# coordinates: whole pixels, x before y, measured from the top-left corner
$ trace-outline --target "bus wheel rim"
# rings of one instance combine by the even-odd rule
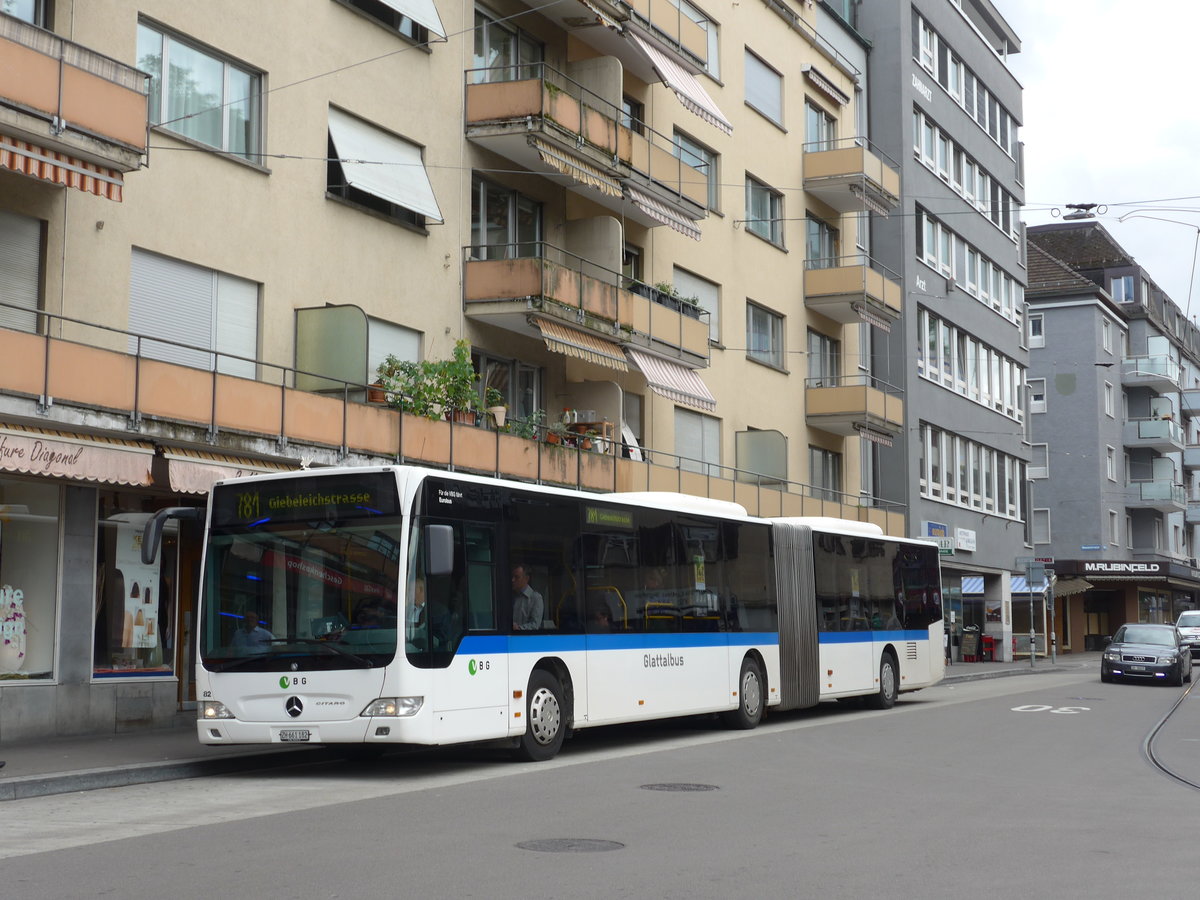
[[[530,721],[529,726],[534,739],[540,744],[545,745],[551,743],[557,734],[561,725],[561,709],[557,698],[552,691],[542,688],[535,692],[530,703]]]
[[[896,689],[896,682],[895,669],[889,662],[885,661],[881,674],[881,688],[885,695],[889,697],[894,696]]]
[[[761,687],[759,680],[754,672],[748,671],[745,675],[742,686],[742,698],[745,711],[750,715],[756,715],[762,700]]]

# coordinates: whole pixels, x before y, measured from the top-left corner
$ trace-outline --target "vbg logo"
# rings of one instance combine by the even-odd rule
[[[477,660],[472,658],[468,664],[468,673],[473,676],[479,672],[485,670],[490,670],[490,661],[484,660]]]

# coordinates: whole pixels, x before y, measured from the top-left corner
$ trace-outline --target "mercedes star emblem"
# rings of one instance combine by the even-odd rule
[[[303,704],[298,697],[293,696],[288,698],[285,704],[285,708],[288,715],[294,718],[300,716],[303,710]]]

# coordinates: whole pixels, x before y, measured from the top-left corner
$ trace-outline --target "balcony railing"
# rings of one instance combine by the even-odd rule
[[[1124,445],[1129,448],[1146,448],[1156,450],[1163,453],[1182,450],[1184,446],[1184,434],[1180,425],[1171,419],[1161,418],[1129,419],[1124,426]]]
[[[709,312],[629,279],[621,273],[544,242],[464,247],[464,300],[469,317],[496,320],[496,324],[536,335],[522,316],[512,316],[524,309],[540,310],[617,343],[647,348],[675,357],[694,367],[707,366],[709,357]]]
[[[643,123],[625,120],[621,108],[544,63],[467,70],[465,123],[468,138],[531,170],[571,176],[580,187],[574,188],[613,210],[628,212],[631,205],[624,199],[619,184],[628,181],[677,208],[685,216],[697,220],[707,213],[708,175],[684,161],[684,151],[674,138],[655,131]],[[548,154],[529,140],[534,134],[553,144],[563,157],[546,159]],[[663,222],[648,217],[642,224],[657,225]]]
[[[264,442],[273,442],[275,455],[286,458],[309,457],[318,462],[338,463],[350,456],[381,462],[411,463],[594,491],[673,491],[741,503],[754,516],[830,515],[878,524],[889,534],[904,534],[904,508],[890,503],[845,494],[828,500],[828,489],[772,478],[769,483],[755,473],[642,447],[643,459],[553,446],[538,440],[464,424],[420,418],[380,404],[357,402],[370,386],[343,381],[340,392],[316,394],[292,388],[298,374],[334,383],[325,373],[302,373],[291,367],[180,344],[72,318],[39,312],[39,334],[0,329],[0,386],[9,414],[44,421],[51,427],[72,426],[152,440],[218,444],[229,452],[255,452]],[[154,344],[184,347],[211,355],[210,369],[192,368],[147,357]],[[223,359],[251,363],[260,374],[258,381],[219,373]],[[48,336],[49,330],[69,332],[81,341]],[[104,346],[134,346],[133,354]]]
[[[1183,485],[1168,479],[1156,479],[1154,480],[1131,480],[1128,485],[1134,495],[1128,505],[1156,509],[1168,512],[1182,511],[1187,505],[1186,491]]]
[[[805,261],[804,296],[806,306],[812,310],[844,324],[862,320],[886,329],[903,313],[903,292],[900,276],[865,254],[856,254],[851,256],[810,259]]]
[[[1145,386],[1163,392],[1178,390],[1182,379],[1182,367],[1179,362],[1168,355],[1148,355],[1144,356],[1125,357],[1122,360],[1122,383],[1128,386]]]
[[[805,415],[810,426],[842,436],[857,436],[889,445],[894,436],[902,433],[904,418],[902,392],[899,388],[880,381],[869,375],[816,376],[805,379]]]
[[[864,138],[854,137],[841,140],[809,142],[803,147],[804,189],[840,212],[874,211],[884,215],[898,207],[900,199],[900,174],[898,165]]]

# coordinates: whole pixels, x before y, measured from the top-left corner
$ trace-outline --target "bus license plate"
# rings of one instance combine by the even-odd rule
[[[284,729],[279,732],[279,738],[281,742],[305,742],[310,740],[311,736],[311,731],[307,729]]]

